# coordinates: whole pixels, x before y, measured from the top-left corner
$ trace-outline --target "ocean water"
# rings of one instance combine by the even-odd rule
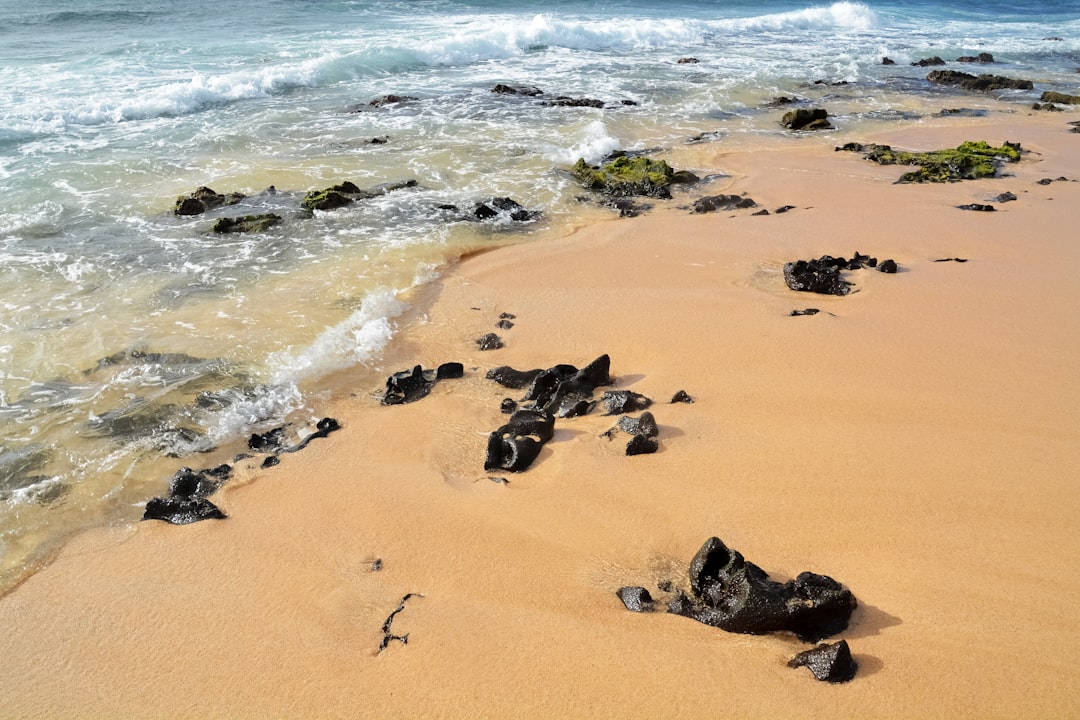
[[[783,133],[766,103],[779,94],[826,102],[839,127],[910,122],[945,96],[963,106],[965,95],[929,85],[914,59],[992,53],[998,64],[953,68],[1033,79],[1036,91],[999,93],[1000,101],[1024,110],[1045,88],[1080,94],[1080,10],[1075,1],[951,2],[646,1],[266,0],[257,3],[138,0],[0,0],[0,493],[0,594],[38,567],[72,534],[88,527],[136,522],[147,499],[166,490],[170,474],[182,465],[203,467],[202,454],[283,422],[311,424],[326,396],[320,381],[336,370],[377,363],[412,288],[437,276],[441,267],[468,251],[513,242],[541,242],[546,232],[610,211],[584,204],[566,169],[580,157],[595,162],[614,150],[678,149],[702,132],[718,143],[754,142]],[[347,179],[363,188],[414,179],[415,184],[335,211],[300,213],[303,194]],[[172,213],[176,198],[201,186],[248,196],[240,204],[182,218]],[[525,223],[503,216],[479,223],[467,217],[475,202],[506,195],[543,215]],[[218,235],[209,230],[215,218],[274,211],[284,222],[264,233]],[[556,95],[601,99],[605,108],[544,106]],[[542,89],[536,98],[492,93],[497,83]],[[390,93],[415,99],[376,107],[369,103]]]

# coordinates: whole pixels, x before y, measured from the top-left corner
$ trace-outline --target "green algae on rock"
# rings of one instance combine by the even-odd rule
[[[1040,97],[1040,101],[1046,103],[1069,104],[1080,104],[1080,95],[1071,95],[1053,91],[1044,91]]]
[[[661,160],[657,161],[642,157],[621,156],[598,167],[587,164],[583,158],[574,165],[571,172],[585,187],[602,192],[606,195],[620,197],[639,195],[663,199],[671,198],[669,186],[676,181],[676,173],[666,161]]]
[[[865,158],[883,165],[897,164],[919,166],[918,170],[905,173],[898,179],[898,183],[953,182],[962,180],[995,177],[999,161],[1016,162],[1020,160],[1020,145],[1006,142],[1001,147],[994,147],[983,141],[965,141],[955,148],[923,152],[898,151],[887,145],[849,143],[837,149],[846,151],[863,152]]]

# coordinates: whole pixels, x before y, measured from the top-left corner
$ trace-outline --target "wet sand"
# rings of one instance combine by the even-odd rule
[[[428,717],[1065,718],[1080,714],[1080,676],[1072,666],[1079,626],[1080,384],[1080,286],[1072,272],[1079,262],[1080,182],[1037,183],[1041,178],[1080,177],[1080,135],[1068,133],[1073,113],[1032,115],[1022,112],[914,124],[872,137],[807,137],[732,151],[722,143],[701,147],[699,162],[727,175],[702,193],[744,192],[768,209],[794,204],[790,212],[759,217],[746,210],[693,216],[684,196],[639,218],[595,223],[564,237],[505,248],[466,259],[410,299],[413,307],[380,367],[340,374],[326,409],[344,428],[213,496],[230,519],[177,527],[155,522],[86,534],[0,602],[0,717]],[[844,582],[860,601],[845,637],[861,667],[852,683],[829,686],[785,662],[807,646],[790,636],[733,635],[679,616],[628,613],[614,594],[623,585],[648,585],[681,573],[702,542],[714,534],[781,581],[811,570]],[[487,368],[581,365],[608,352],[617,386],[651,396],[660,430],[658,453],[626,458],[617,442],[598,437],[616,421],[598,414],[562,421],[533,468],[498,485],[482,470],[486,435],[504,422],[498,402],[519,395],[483,378]],[[945,185],[895,185],[901,170],[831,150],[839,141],[872,140],[910,149],[949,147],[969,139],[1021,142],[1028,153],[1005,177]],[[781,278],[784,262],[857,251],[898,262],[900,273],[851,272],[858,291],[844,298],[791,292]],[[382,408],[377,399],[389,372],[463,361],[466,378],[444,381],[417,404]],[[1007,191],[1018,197],[989,214],[955,209]],[[410,592],[390,631],[409,638],[380,650],[384,623]],[[503,336],[505,348],[480,353],[474,340],[488,331]],[[695,398],[693,405],[666,403],[681,388]],[[517,316],[510,330],[493,327],[503,311]],[[792,318],[791,311],[810,307],[819,314]]]

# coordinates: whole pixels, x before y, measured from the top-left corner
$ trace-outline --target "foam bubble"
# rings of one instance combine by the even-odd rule
[[[578,159],[583,158],[590,163],[596,163],[620,147],[620,140],[608,134],[605,124],[598,120],[587,124],[578,135],[578,141],[570,147],[549,146],[544,153],[552,162],[564,165],[573,165]]]

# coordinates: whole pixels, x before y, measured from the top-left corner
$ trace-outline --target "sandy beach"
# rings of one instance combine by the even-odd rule
[[[1080,263],[1080,135],[1069,132],[1076,114],[1021,111],[911,123],[870,138],[828,135],[697,146],[692,160],[725,177],[635,218],[611,220],[464,259],[417,293],[380,365],[339,374],[329,382],[325,412],[344,427],[264,471],[256,463],[212,498],[230,517],[179,527],[155,522],[88,533],[0,601],[0,716],[7,718],[600,718],[1065,718],[1080,715],[1080,675],[1073,665],[1079,628],[1080,386],[1080,288],[1071,271]],[[786,661],[810,646],[789,635],[737,635],[667,613],[628,613],[615,590],[680,576],[703,541],[715,535],[782,582],[808,569],[848,586],[860,603],[844,633],[860,669],[849,684],[824,684]],[[584,365],[606,352],[616,387],[647,395],[660,428],[658,453],[627,458],[620,442],[600,437],[618,419],[595,413],[556,422],[556,434],[527,473],[484,472],[486,435],[506,421],[499,401],[522,394],[484,379],[487,369]],[[832,147],[856,139],[924,151],[976,140],[1020,142],[1027,153],[1001,177],[943,185],[894,185],[901,171]],[[856,292],[844,298],[793,292],[783,284],[784,262],[858,252],[896,260],[900,272],[853,271]],[[465,378],[442,381],[417,403],[385,408],[378,400],[390,372],[464,362]],[[752,209],[696,215],[685,209],[695,195],[743,193],[774,213],[754,217]],[[958,210],[1008,191],[1018,196],[989,213]],[[481,353],[475,340],[489,331],[501,335],[505,347]],[[409,640],[381,647],[385,623],[399,606],[390,631]],[[510,329],[494,327],[503,312],[515,315]],[[681,389],[694,403],[667,403]]]

